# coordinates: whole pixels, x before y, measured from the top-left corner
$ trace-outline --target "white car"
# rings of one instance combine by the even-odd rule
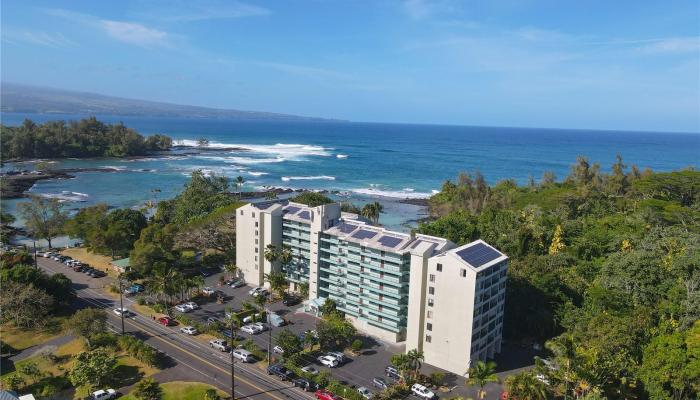
[[[192,326],[187,326],[180,328],[180,330],[183,333],[190,335],[195,335],[198,333],[197,329]]]
[[[241,328],[241,331],[245,332],[251,335],[255,335],[260,333],[263,331],[258,326],[251,324],[250,325],[246,325]]]
[[[110,388],[105,390],[100,390],[93,392],[90,396],[91,399],[96,400],[101,400],[112,399],[116,398],[117,392],[113,389]]]
[[[179,304],[174,307],[178,312],[185,313],[192,311],[186,304]]]
[[[262,287],[255,287],[248,292],[250,296],[256,297],[260,295],[266,295],[268,290]]]
[[[255,361],[255,359],[252,353],[244,349],[236,349],[232,351],[232,355],[243,362],[247,363],[251,363]]]
[[[338,366],[338,362],[336,358],[331,356],[321,356],[317,359],[321,364],[330,368],[334,368]]]
[[[221,339],[214,339],[216,340],[211,340],[209,343],[212,348],[225,352],[229,350],[229,349],[228,345],[226,341]]]
[[[188,302],[184,304],[187,307],[191,310],[195,310],[200,308],[198,304],[194,302]]]
[[[345,363],[343,362],[347,361],[347,358],[344,353],[338,352],[329,352],[325,355],[333,357],[338,361],[339,364]]]
[[[319,372],[317,369],[310,365],[308,365],[306,366],[301,368],[301,370],[312,375],[316,375],[320,373]]]
[[[426,387],[420,384],[416,383],[411,386],[411,390],[413,394],[424,399],[433,399],[435,396],[434,392],[433,392]]]
[[[371,399],[373,395],[367,388],[363,386],[364,387],[360,387],[356,390],[366,399]]]
[[[118,316],[122,316],[122,314],[125,318],[130,316],[132,313],[126,308],[117,308],[112,311]]]
[[[205,287],[202,289],[202,293],[208,296],[209,296],[213,295],[216,291],[216,290],[210,287]]]
[[[259,328],[260,332],[264,332],[268,330],[269,329],[267,325],[265,323],[261,322],[256,322],[252,324],[250,324]]]
[[[237,288],[245,286],[245,281],[242,279],[238,278],[229,282],[228,285],[233,288]]]
[[[284,354],[284,350],[281,346],[277,345],[278,346],[274,346],[273,351],[275,353],[280,354]]]

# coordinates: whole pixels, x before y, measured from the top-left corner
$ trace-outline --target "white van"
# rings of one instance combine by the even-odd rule
[[[244,349],[234,349],[232,353],[233,356],[243,362],[247,363],[251,363],[255,361],[255,359],[252,353]]]

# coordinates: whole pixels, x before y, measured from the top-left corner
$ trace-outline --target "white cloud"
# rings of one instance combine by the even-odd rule
[[[143,47],[148,47],[168,45],[169,36],[167,32],[148,27],[138,23],[109,20],[100,20],[99,25],[109,36],[119,41]]]
[[[228,1],[220,1],[211,0],[207,1],[170,1],[163,6],[151,10],[146,13],[149,17],[172,22],[183,21],[181,22],[215,19],[226,19],[262,16],[270,14],[270,10],[266,8],[234,0]]]
[[[17,44],[20,43],[44,46],[54,48],[58,48],[75,47],[77,44],[64,36],[63,34],[56,32],[49,33],[42,31],[4,29],[2,35],[2,40],[7,43]]]
[[[654,39],[647,45],[641,48],[642,52],[653,54],[687,53],[700,53],[700,37],[677,37],[673,38]]]

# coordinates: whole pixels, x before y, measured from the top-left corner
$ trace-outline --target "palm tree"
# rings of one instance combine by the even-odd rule
[[[409,365],[413,370],[414,377],[416,377],[421,367],[424,360],[424,356],[423,352],[416,349],[411,349],[407,354],[409,361]]]
[[[486,394],[484,387],[489,383],[496,383],[500,381],[496,374],[496,363],[491,361],[490,362],[486,362],[479,360],[474,367],[469,368],[468,373],[468,377],[466,382],[468,386],[472,386],[476,385],[480,387],[478,393],[480,399],[484,398]]]
[[[287,264],[292,261],[293,255],[294,255],[290,246],[286,245],[283,244],[280,249],[277,255],[277,261],[280,261],[283,265]]]
[[[268,200],[274,200],[278,198],[277,193],[272,190],[268,190],[270,191],[265,192],[265,199]]]
[[[301,282],[299,285],[299,289],[300,295],[304,298],[308,298],[309,294],[309,283],[307,282]]]
[[[205,283],[204,278],[201,276],[197,275],[188,279],[188,298],[191,297],[191,289],[195,289],[199,290],[204,287]]]
[[[233,263],[229,263],[224,266],[225,271],[231,274],[233,276],[231,277],[235,277],[237,270],[238,272],[238,267]]]
[[[411,360],[407,354],[403,353],[394,354],[391,358],[391,364],[396,367],[399,372],[403,381],[405,372],[411,368]]]
[[[238,190],[238,192],[239,200],[240,200],[242,195],[241,192],[242,187],[245,182],[245,179],[241,176],[237,176],[234,182]]]
[[[264,257],[268,262],[272,263],[276,261],[277,261],[279,255],[279,251],[276,245],[272,244],[268,244],[265,249],[264,253]]]
[[[573,336],[570,334],[564,334],[544,343],[545,347],[553,353],[552,361],[558,368],[552,372],[555,377],[555,379],[564,385],[563,392],[564,399],[568,398],[569,390],[578,379],[575,370],[578,357]]]
[[[376,202],[366,204],[361,211],[361,215],[365,217],[371,221],[375,225],[377,225],[379,220],[379,216],[383,211],[383,207],[380,202],[374,201]]]
[[[173,284],[176,280],[178,275],[175,270],[163,263],[156,263],[153,268],[153,273],[151,277],[148,281],[147,288],[148,286],[150,292],[156,295],[157,299],[162,299],[164,308],[167,314],[168,309],[166,296],[172,295],[173,289]]]
[[[519,400],[546,400],[547,396],[546,388],[545,384],[541,381],[530,371],[524,371],[515,375],[511,375],[506,378],[505,383],[506,390],[511,398],[516,398]]]
[[[271,290],[278,293],[282,297],[284,293],[289,284],[286,278],[286,275],[282,272],[272,272],[265,275],[265,280],[269,282]]]

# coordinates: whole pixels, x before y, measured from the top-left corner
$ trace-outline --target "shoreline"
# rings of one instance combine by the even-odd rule
[[[28,197],[26,193],[37,182],[41,180],[58,179],[58,180],[76,178],[72,173],[93,172],[122,172],[121,170],[105,167],[87,167],[85,168],[66,168],[53,170],[39,171],[23,171],[17,174],[3,173],[0,177],[0,184],[2,199],[12,199]]]

